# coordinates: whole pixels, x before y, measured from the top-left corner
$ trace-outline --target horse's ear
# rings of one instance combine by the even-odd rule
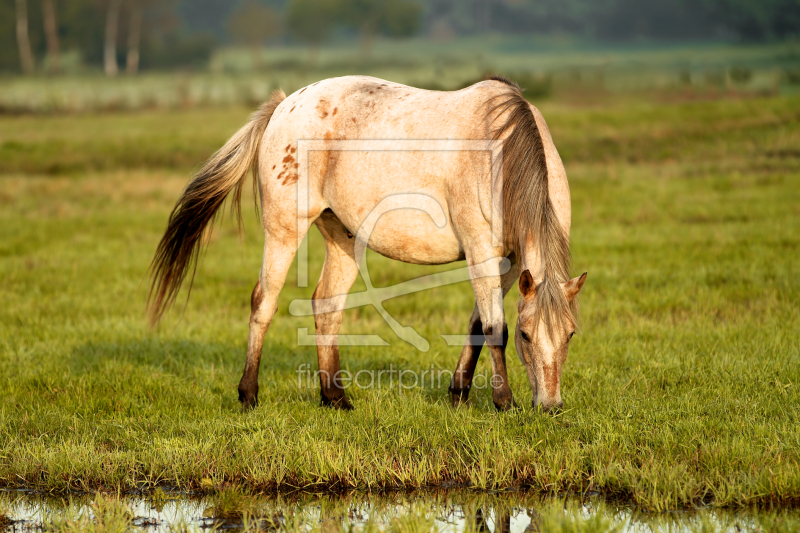
[[[577,295],[581,290],[586,280],[587,276],[587,272],[584,272],[581,276],[574,278],[567,282],[562,285],[564,291],[567,299],[567,301],[572,301]]]
[[[532,276],[529,270],[525,269],[521,274],[519,280],[519,289],[522,296],[526,298],[535,293],[535,284]]]

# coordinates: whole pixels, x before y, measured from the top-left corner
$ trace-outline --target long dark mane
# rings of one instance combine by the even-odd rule
[[[549,195],[548,170],[542,138],[534,116],[518,85],[508,79],[497,76],[490,79],[504,83],[505,91],[489,100],[488,119],[492,125],[491,134],[494,140],[503,139],[503,236],[506,249],[513,250],[518,260],[522,260],[522,251],[529,237],[537,247],[542,267],[540,272],[530,272],[534,277],[543,279],[536,288],[536,320],[543,319],[550,338],[556,325],[565,325],[566,321],[577,322],[577,298],[568,303],[560,284],[569,280],[571,257],[569,246],[569,237],[559,221]]]

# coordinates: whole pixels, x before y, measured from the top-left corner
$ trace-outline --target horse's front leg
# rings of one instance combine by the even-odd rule
[[[478,360],[485,341],[479,307],[476,303],[469,321],[468,330],[468,336],[462,351],[450,385],[450,391],[454,408],[467,402]],[[501,285],[503,297],[507,294],[518,278],[521,270],[513,255],[508,258],[512,263],[510,269],[505,273],[501,275]]]
[[[353,408],[346,396],[341,383],[338,338],[346,297],[358,274],[359,269],[354,257],[354,244],[355,240],[341,223],[332,213],[326,212],[315,222],[326,240],[326,256],[319,282],[312,297],[315,321],[322,405],[342,409],[349,410]]]

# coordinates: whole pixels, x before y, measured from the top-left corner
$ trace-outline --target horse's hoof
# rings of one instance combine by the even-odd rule
[[[460,406],[468,406],[468,397],[471,387],[466,387],[466,388],[457,390],[450,387],[449,391],[451,395],[451,399],[453,408],[456,408]]]
[[[257,406],[258,400],[257,402],[257,398],[254,398],[250,399],[241,399],[240,401],[242,405],[242,411],[245,412],[249,411],[253,409]]]
[[[466,394],[453,393],[451,394],[452,406],[453,408],[464,407],[468,407],[468,398]]]
[[[462,407],[468,407],[469,403],[467,399],[459,396],[453,396],[452,399],[452,407],[455,409]]]
[[[352,411],[354,408],[345,395],[332,399],[322,396],[321,405],[327,407],[334,409],[348,411]]]
[[[253,393],[243,390],[239,390],[239,400],[242,405],[242,411],[245,412],[255,408],[258,402],[257,396],[257,392]]]
[[[501,403],[495,401],[495,406],[498,412],[507,412],[515,410],[519,408],[513,398],[513,397]]]

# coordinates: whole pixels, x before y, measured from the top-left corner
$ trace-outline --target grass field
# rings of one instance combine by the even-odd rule
[[[564,413],[551,417],[530,410],[531,388],[511,346],[508,355],[512,388],[522,410],[496,415],[488,391],[473,391],[471,408],[451,410],[446,387],[351,389],[355,412],[345,413],[319,408],[317,388],[298,383],[296,368],[304,363],[316,366],[315,348],[297,345],[297,328],[313,328],[313,319],[288,315],[291,300],[310,297],[314,287],[297,289],[293,268],[264,348],[259,408],[242,415],[235,390],[244,363],[250,295],[260,264],[260,229],[250,212],[241,241],[227,218],[212,239],[184,313],[178,308],[156,332],[147,331],[144,315],[148,265],[171,209],[193,166],[224,142],[249,113],[243,108],[50,117],[0,117],[0,369],[0,484],[52,491],[130,488],[163,484],[185,488],[241,483],[256,491],[283,487],[384,489],[468,484],[479,489],[529,488],[546,493],[593,489],[655,511],[702,503],[729,506],[800,502],[800,288],[800,99],[774,97],[686,103],[658,100],[578,106],[552,100],[541,105],[568,170],[573,198],[572,246],[576,272],[590,272],[582,297],[583,328],[574,340],[563,378]],[[388,301],[387,310],[431,342],[425,354],[397,339],[371,307],[346,312],[342,333],[380,334],[391,346],[342,348],[343,367],[353,372],[365,369],[452,370],[461,349],[447,345],[439,335],[463,333],[474,301],[469,284],[461,283]],[[441,269],[402,265],[372,254],[369,268],[376,286],[385,286]],[[310,244],[312,281],[318,276],[324,253],[315,229]],[[510,329],[515,322],[515,288],[505,302]],[[477,371],[489,370],[485,355]]]

